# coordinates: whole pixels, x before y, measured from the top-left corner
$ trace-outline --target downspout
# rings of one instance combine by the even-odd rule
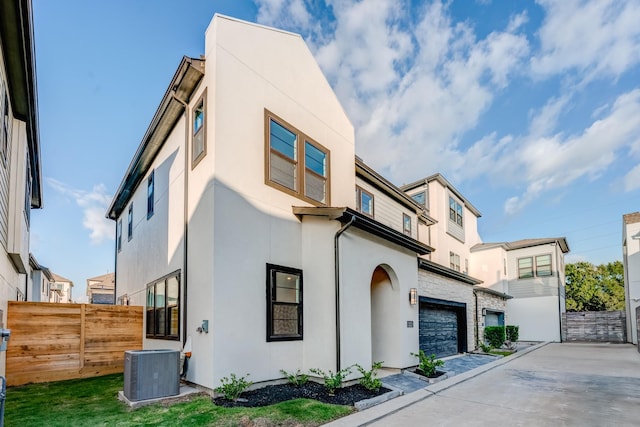
[[[473,292],[475,300],[475,335],[476,339],[475,348],[478,349],[479,347],[480,340],[479,333],[479,329],[478,308],[478,299],[477,292],[474,288]]]
[[[352,214],[350,221],[343,225],[336,233],[334,237],[335,275],[335,310],[336,316],[335,320],[336,324],[336,374],[341,370],[341,337],[340,332],[341,328],[340,315],[340,268],[339,245],[339,237],[355,222],[356,217]]]

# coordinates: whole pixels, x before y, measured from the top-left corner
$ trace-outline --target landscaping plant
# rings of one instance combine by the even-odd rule
[[[480,342],[479,344],[481,349],[484,353],[488,353],[491,351],[492,347],[489,345],[483,342]]]
[[[358,364],[354,365],[363,377],[359,380],[359,384],[369,390],[377,392],[382,386],[382,381],[376,377],[377,373],[377,370],[381,368],[383,361],[379,361],[372,364],[371,370],[366,370]]]
[[[248,374],[242,377],[237,377],[233,372],[228,379],[226,376],[221,379],[221,386],[217,387],[215,391],[224,395],[228,400],[237,401],[241,393],[243,392],[253,384],[253,383],[245,379],[250,375]]]
[[[323,378],[324,384],[330,395],[335,395],[335,390],[341,387],[345,377],[351,374],[351,366],[346,368],[342,369],[334,374],[330,369],[327,374],[322,370],[313,368],[309,371]]]
[[[421,348],[418,353],[411,353],[411,355],[419,359],[419,369],[423,372],[425,376],[429,377],[433,377],[436,373],[437,367],[444,365],[444,361],[436,358],[434,353],[429,356],[427,356]]]
[[[295,373],[289,373],[284,370],[280,370],[280,371],[287,379],[289,383],[295,386],[299,386],[303,385],[307,383],[309,378],[308,375],[304,374],[298,369]]]
[[[496,348],[501,348],[504,343],[506,339],[505,328],[504,326],[486,326],[484,332],[484,337],[490,346]]]
[[[507,325],[506,328],[506,340],[513,342],[517,342],[519,338],[519,326],[517,325]]]

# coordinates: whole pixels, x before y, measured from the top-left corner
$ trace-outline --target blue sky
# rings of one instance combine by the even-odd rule
[[[303,34],[356,129],[356,153],[398,186],[440,171],[482,212],[478,229],[485,243],[538,237],[567,236],[571,251],[566,262],[586,260],[597,264],[621,259],[621,217],[640,208],[640,0],[472,1],[363,0],[359,1],[279,0],[178,1],[158,0],[91,2],[76,0],[33,0],[45,209],[33,212],[31,250],[40,263],[75,282],[74,299],[84,296],[86,279],[114,271],[114,222],[106,219],[105,212],[183,54],[194,58],[204,53],[204,33],[215,12]]]

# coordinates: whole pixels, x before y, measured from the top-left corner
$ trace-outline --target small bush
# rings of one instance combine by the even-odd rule
[[[221,379],[221,386],[217,387],[215,391],[222,394],[229,400],[236,401],[242,392],[243,392],[254,383],[245,380],[250,374],[238,378],[233,372],[228,379],[226,376]]]
[[[505,326],[487,326],[484,330],[484,337],[490,346],[494,348],[501,348],[506,339],[505,330]]]
[[[324,384],[330,395],[335,395],[335,390],[341,387],[345,377],[351,374],[351,366],[346,368],[342,369],[334,374],[332,371],[328,371],[328,373],[326,373],[320,369],[310,369],[310,373],[311,372],[323,378]]]
[[[284,370],[280,370],[280,371],[287,379],[289,383],[295,386],[299,386],[303,385],[307,383],[309,378],[308,375],[304,374],[298,369],[295,373],[289,373]]]
[[[444,361],[436,358],[434,353],[429,356],[427,356],[424,351],[420,349],[418,353],[411,353],[411,355],[419,359],[419,368],[427,377],[431,377],[435,375],[437,367],[444,365]]]
[[[506,340],[513,342],[517,342],[519,338],[519,326],[517,325],[507,325],[506,328]]]
[[[377,373],[377,370],[381,368],[383,362],[381,361],[379,362],[374,362],[372,365],[371,370],[368,371],[358,364],[354,365],[357,369],[363,376],[359,381],[359,384],[369,390],[375,391],[377,392],[382,386],[382,381],[376,377]]]
[[[479,344],[481,349],[484,353],[488,353],[490,352],[492,348],[491,346],[486,344],[482,342]]]

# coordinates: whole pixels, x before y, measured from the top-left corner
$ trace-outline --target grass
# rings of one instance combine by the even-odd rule
[[[488,353],[492,354],[506,356],[504,357],[512,355],[515,352],[511,350],[505,350],[493,349]]]
[[[142,426],[235,426],[250,420],[259,420],[261,426],[286,426],[291,425],[316,426],[351,413],[355,409],[346,406],[330,405],[307,399],[298,399],[260,408],[226,408],[215,406],[209,396],[199,395],[187,401],[167,405],[157,404],[133,410],[117,399],[118,391],[123,389],[123,374],[116,374],[101,377],[13,387],[8,389],[5,405],[5,421],[7,426]]]

